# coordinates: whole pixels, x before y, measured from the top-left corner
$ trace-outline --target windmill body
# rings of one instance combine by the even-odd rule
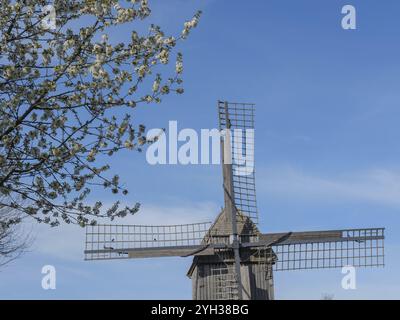
[[[86,239],[85,260],[98,260],[166,257],[178,256],[183,257],[193,256],[193,261],[187,274],[192,280],[193,299],[238,300],[244,299],[267,300],[274,298],[273,272],[305,269],[328,268],[337,268],[345,266],[364,267],[384,266],[384,228],[351,229],[337,230],[274,233],[262,233],[258,228],[258,213],[256,200],[254,160],[254,105],[223,102],[218,102],[219,125],[221,132],[221,151],[223,178],[224,207],[213,223],[208,222],[179,225],[160,225],[156,226],[136,225],[102,225],[88,226],[86,230]]]
[[[192,281],[192,296],[194,300],[237,300],[239,290],[235,276],[235,260],[233,251],[228,248],[222,248],[220,249],[215,249],[213,255],[201,255],[195,256],[187,274]],[[242,299],[247,300],[268,300],[274,298],[272,270],[274,255],[271,248],[259,248],[255,249],[251,248],[241,248],[240,253],[240,272],[242,287]],[[204,241],[220,243],[223,242],[229,243],[230,228],[226,228],[226,216],[227,212],[224,209],[218,216],[214,223],[211,227]],[[256,225],[252,222],[250,218],[241,214],[237,214],[237,226],[240,242],[245,242],[256,241],[260,233]]]

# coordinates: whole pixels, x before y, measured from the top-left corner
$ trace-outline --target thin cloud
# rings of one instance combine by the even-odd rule
[[[262,183],[258,183],[260,192],[265,195],[290,197],[296,199],[315,201],[350,201],[365,202],[396,207],[400,207],[400,171],[384,169],[373,169],[361,172],[353,173],[348,173],[332,176],[325,176],[300,170],[292,167],[282,167],[280,168],[271,168],[259,171],[260,176]]]

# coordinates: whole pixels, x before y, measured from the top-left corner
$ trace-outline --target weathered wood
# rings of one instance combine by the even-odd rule
[[[126,255],[130,258],[146,258],[163,257],[184,256],[190,254],[199,249],[203,248],[203,246],[195,245],[197,246],[188,246],[166,247],[142,248],[133,248],[106,250],[86,250],[84,254],[105,254],[116,253],[120,255]],[[214,248],[210,247],[203,250],[195,255],[214,255]]]
[[[274,293],[272,273],[268,279],[266,276],[265,269],[265,265],[258,263],[242,263],[240,268],[243,290],[243,300],[269,300],[274,299]],[[219,282],[216,275],[212,273],[214,269],[222,268],[227,266],[233,268],[234,260],[232,263],[228,263],[219,261],[215,263],[199,263],[194,265],[191,273],[193,298],[195,300],[214,300],[219,298],[217,293],[221,288],[217,287]],[[201,259],[206,257],[201,257]]]
[[[368,235],[364,236],[352,237],[343,236],[343,232],[348,230],[329,230],[327,231],[316,231],[296,232],[292,232],[285,240],[277,242],[277,245],[297,244],[304,243],[336,242],[349,241],[362,241],[369,240],[384,239],[384,235]],[[277,241],[289,233],[271,233],[269,234],[261,234],[259,237],[259,244],[255,243],[254,242],[254,246],[259,245],[264,245],[272,243]]]

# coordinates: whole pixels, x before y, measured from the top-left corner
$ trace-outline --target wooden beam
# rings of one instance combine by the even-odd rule
[[[113,259],[113,256],[117,256],[129,258],[143,258],[166,257],[183,256],[188,255],[194,252],[203,248],[203,246],[199,245],[194,245],[192,246],[161,247],[145,248],[134,248],[114,249],[110,250],[106,249],[102,250],[86,250],[84,255],[88,255],[90,260],[90,256],[93,256],[93,259],[100,259],[101,256],[106,256],[102,259]],[[210,247],[196,253],[196,255],[214,255],[214,248]],[[96,256],[100,256],[97,258]]]
[[[259,238],[260,243],[272,243],[277,242],[276,245],[296,244],[305,243],[332,242],[353,241],[360,241],[371,240],[384,239],[383,233],[375,235],[371,234],[362,235],[358,236],[344,236],[345,232],[352,231],[358,231],[358,229],[353,229],[355,230],[339,230],[317,231],[293,232],[289,234],[287,233],[279,233],[261,234]],[[376,229],[359,229],[363,231],[374,230],[380,230],[380,227]],[[282,242],[279,240],[283,238]]]

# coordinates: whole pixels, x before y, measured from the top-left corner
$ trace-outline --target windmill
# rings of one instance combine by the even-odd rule
[[[275,233],[261,233],[258,228],[258,213],[256,199],[254,161],[254,104],[218,102],[219,126],[221,133],[221,151],[223,178],[224,207],[213,223],[209,222],[175,225],[104,225],[86,226],[86,237],[85,260],[97,260],[166,257],[180,256],[185,257],[194,256],[193,261],[187,275],[191,278],[193,299],[201,300],[210,299],[230,300],[253,299],[274,299],[273,272],[304,269],[327,268],[336,268],[346,266],[363,267],[384,266],[384,228],[375,228]],[[243,158],[247,159],[246,166],[243,166]]]

